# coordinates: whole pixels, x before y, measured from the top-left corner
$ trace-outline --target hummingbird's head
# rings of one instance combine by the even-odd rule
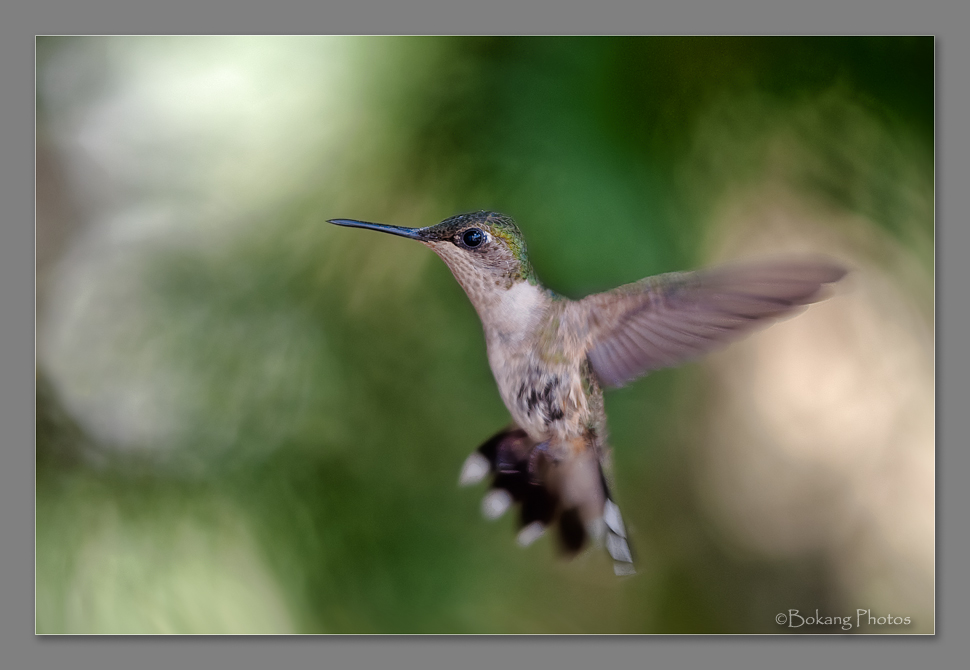
[[[423,228],[410,228],[343,219],[333,219],[328,222],[340,225],[381,231],[419,241],[429,247],[442,258],[462,286],[471,297],[500,290],[506,290],[520,282],[538,283],[528,259],[524,238],[512,218],[496,212],[479,211],[453,216],[435,225]]]

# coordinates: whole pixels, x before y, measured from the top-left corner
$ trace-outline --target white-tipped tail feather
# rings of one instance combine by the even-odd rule
[[[459,486],[467,486],[475,484],[483,480],[490,470],[490,463],[483,455],[476,451],[467,458],[462,467],[459,479]]]
[[[481,507],[483,516],[487,519],[493,520],[502,516],[511,505],[513,500],[511,495],[508,491],[501,489],[494,489],[488,493],[483,497]]]
[[[632,552],[626,537],[626,530],[618,506],[607,497],[604,508],[603,519],[607,528],[606,537],[606,547],[614,562],[614,573],[619,576],[636,574],[633,562]]]
[[[522,528],[517,535],[517,541],[522,547],[526,547],[530,545],[543,535],[546,529],[546,526],[540,522],[536,521],[529,524]]]
[[[603,519],[611,531],[617,535],[624,538],[626,537],[626,531],[617,505],[611,500],[607,498],[604,509]]]

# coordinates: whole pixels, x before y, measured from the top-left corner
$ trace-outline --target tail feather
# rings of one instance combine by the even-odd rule
[[[555,446],[535,443],[522,429],[512,428],[497,433],[470,455],[463,466],[459,481],[461,485],[469,485],[491,476],[490,489],[483,501],[483,513],[488,518],[498,518],[514,503],[519,505],[518,542],[524,546],[530,544],[552,525],[556,525],[559,548],[563,554],[570,557],[576,555],[593,539],[598,545],[602,540],[614,561],[614,572],[618,575],[634,574],[633,556],[619,509],[612,498],[600,464],[591,449],[580,450],[578,454],[557,457]]]
[[[635,574],[634,559],[632,549],[629,542],[625,525],[618,506],[612,498],[605,476],[601,466],[600,471],[601,484],[606,495],[602,518],[606,529],[605,543],[608,551],[614,560],[614,573],[619,576]]]
[[[607,498],[604,508],[603,518],[606,526],[606,547],[614,561],[614,573],[619,576],[634,574],[635,572],[633,553],[626,535],[625,526],[620,515],[619,508],[612,499]]]

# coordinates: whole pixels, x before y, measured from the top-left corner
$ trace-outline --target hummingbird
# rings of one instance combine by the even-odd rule
[[[456,215],[429,227],[413,228],[347,219],[329,219],[329,223],[387,233],[417,241],[432,249],[447,265],[473,305],[483,325],[489,364],[512,422],[483,443],[465,461],[458,476],[460,485],[472,485],[490,477],[490,488],[482,500],[482,514],[489,519],[500,518],[513,504],[519,507],[517,542],[527,547],[550,527],[556,527],[561,551],[571,557],[592,540],[607,547],[616,575],[634,574],[635,566],[627,530],[610,488],[611,462],[602,389],[622,386],[656,369],[674,366],[703,355],[826,296],[826,286],[839,280],[847,271],[831,260],[814,257],[775,258],[699,271],[662,274],[573,301],[543,286],[530,263],[524,238],[511,216],[485,210]]]

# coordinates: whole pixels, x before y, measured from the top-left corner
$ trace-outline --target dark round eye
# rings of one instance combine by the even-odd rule
[[[485,240],[485,234],[479,228],[472,228],[467,230],[462,234],[461,238],[464,245],[470,248],[474,248],[480,246]]]

